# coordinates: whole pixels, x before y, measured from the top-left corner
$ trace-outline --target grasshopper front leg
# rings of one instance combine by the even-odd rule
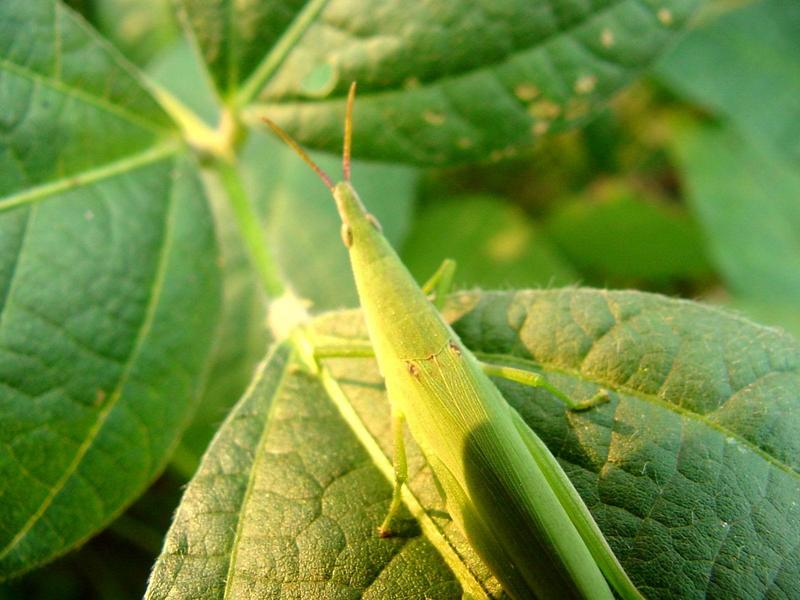
[[[431,300],[435,307],[440,311],[443,307],[446,299],[452,289],[454,276],[456,268],[456,262],[451,259],[445,259],[439,267],[421,289]]]
[[[392,498],[389,509],[384,520],[378,529],[378,533],[381,538],[391,537],[393,535],[392,524],[401,507],[402,501],[402,486],[408,481],[408,473],[404,437],[404,427],[405,419],[402,413],[393,407],[392,418],[393,450],[393,462],[395,478]]]

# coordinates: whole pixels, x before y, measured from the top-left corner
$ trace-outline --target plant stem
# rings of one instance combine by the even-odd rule
[[[254,99],[282,64],[286,57],[325,6],[329,0],[310,0],[296,17],[261,63],[244,84],[234,100],[235,107],[242,107]]]
[[[254,208],[245,190],[241,177],[235,164],[223,158],[218,158],[213,162],[213,167],[226,193],[252,262],[256,270],[264,290],[270,298],[277,298],[284,293],[285,287],[276,262],[267,244],[262,230],[261,221]]]

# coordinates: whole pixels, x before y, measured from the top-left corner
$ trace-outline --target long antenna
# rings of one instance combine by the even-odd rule
[[[344,138],[343,157],[343,174],[345,182],[350,182],[351,178],[351,157],[352,135],[352,116],[357,82],[353,81],[349,89],[346,108]]]
[[[333,191],[334,185],[330,177],[317,165],[300,145],[286,132],[274,122],[270,119],[262,116],[262,120],[288,145],[309,165],[320,178],[329,190]]]

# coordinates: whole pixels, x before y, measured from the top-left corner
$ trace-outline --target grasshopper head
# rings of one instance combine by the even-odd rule
[[[351,176],[351,163],[352,117],[356,85],[353,81],[349,90],[346,107],[343,156],[342,164],[344,180],[334,185],[331,178],[318,166],[298,143],[287,133],[271,120],[265,117],[263,121],[312,168],[332,193],[339,213],[344,223],[349,223],[357,217],[368,215],[357,193],[350,182]]]
[[[332,192],[336,205],[338,211],[343,223],[354,223],[360,218],[364,218],[367,212],[357,192],[349,181],[343,181],[338,183],[332,188]]]

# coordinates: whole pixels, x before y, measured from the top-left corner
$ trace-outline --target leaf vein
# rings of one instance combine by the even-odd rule
[[[161,126],[144,119],[122,107],[103,98],[86,93],[78,88],[72,87],[59,80],[52,79],[5,59],[0,59],[0,67],[17,76],[29,80],[34,83],[51,89],[78,100],[86,104],[91,105],[107,113],[112,114],[140,128],[162,135],[168,130]]]
[[[11,194],[0,198],[0,213],[25,204],[31,204],[48,197],[73,188],[95,183],[158,161],[178,152],[179,146],[174,142],[168,142],[150,148],[144,151],[104,165],[49,182],[34,186],[26,190]]]

